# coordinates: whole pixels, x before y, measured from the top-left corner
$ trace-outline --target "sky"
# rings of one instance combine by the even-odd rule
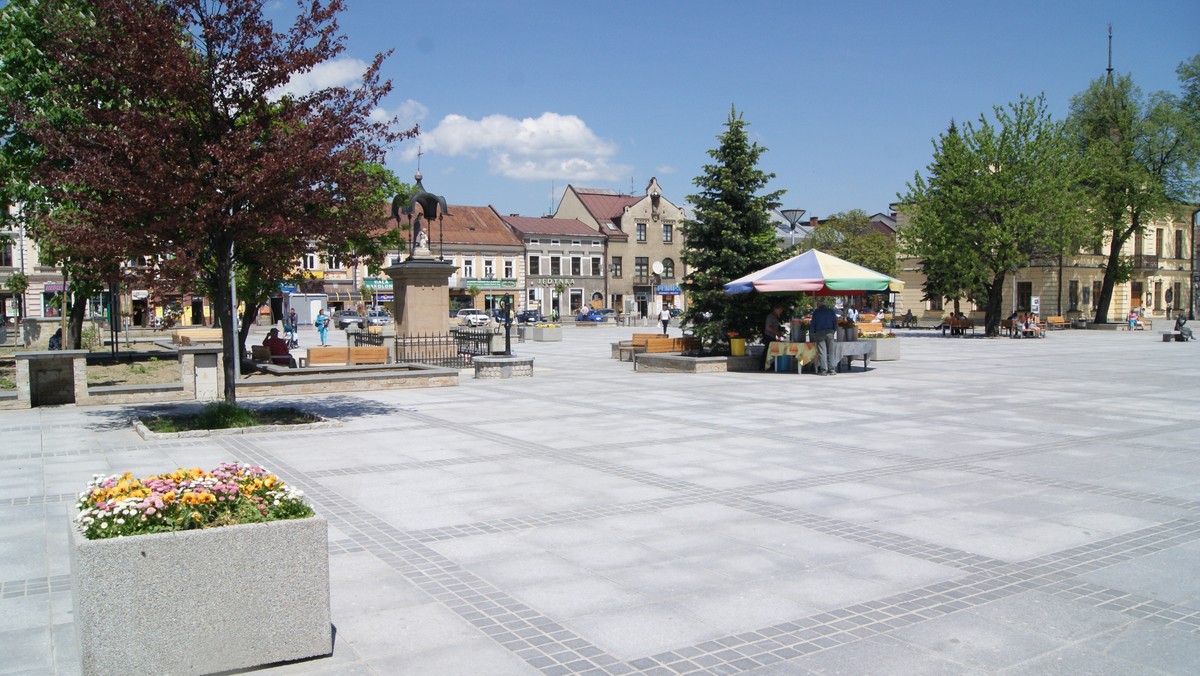
[[[657,177],[667,199],[684,205],[733,109],[747,122],[751,139],[766,149],[758,168],[776,175],[767,188],[787,190],[781,204],[821,218],[852,209],[883,213],[932,157],[932,142],[954,119],[962,125],[1024,96],[1044,95],[1054,117],[1066,117],[1072,97],[1106,72],[1108,24],[1113,25],[1113,70],[1130,76],[1143,91],[1179,91],[1176,66],[1200,52],[1200,1],[1048,0],[878,2],[615,0],[425,0],[345,0],[348,10],[339,17],[348,47],[339,60],[309,72],[297,87],[352,83],[377,53],[394,50],[382,72],[395,86],[380,113],[421,127],[421,137],[392,147],[385,165],[410,183],[419,163],[425,188],[454,204],[494,206],[501,214],[551,215],[568,184],[642,195],[651,177]],[[274,0],[267,13],[279,25],[289,25],[295,11],[291,0]]]

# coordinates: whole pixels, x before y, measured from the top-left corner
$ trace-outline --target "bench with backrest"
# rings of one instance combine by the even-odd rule
[[[387,363],[387,348],[382,346],[364,346],[360,347],[319,347],[309,348],[306,362],[308,366],[355,365],[374,365]]]
[[[963,318],[947,317],[941,326],[943,332],[943,336],[945,336],[948,328],[951,336],[956,335],[965,335],[965,329],[970,329],[973,335],[975,332],[975,325],[974,320],[967,318]]]
[[[218,328],[197,328],[195,329],[176,330],[172,335],[172,343],[177,345],[188,346],[198,343],[211,342],[222,342],[222,330]]]
[[[266,346],[260,345],[251,345],[251,357],[252,361],[262,363],[271,363],[271,355],[269,350]]]
[[[662,334],[654,333],[634,333],[629,341],[622,341],[619,345],[619,360],[625,361],[625,355],[629,354],[629,360],[633,361],[633,355],[646,351],[648,340],[662,338]]]
[[[1064,316],[1048,316],[1045,320],[1046,329],[1064,329],[1070,327],[1070,322],[1066,320]]]
[[[361,346],[357,347],[349,347],[349,363],[353,365],[374,365],[387,363],[387,348],[383,346]]]
[[[882,322],[874,321],[860,321],[855,323],[856,328],[858,329],[859,333],[883,333],[883,327]]]

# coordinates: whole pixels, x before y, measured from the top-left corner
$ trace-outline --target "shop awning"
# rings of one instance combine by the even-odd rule
[[[329,302],[361,302],[363,298],[360,292],[356,290],[354,291],[326,291]]]

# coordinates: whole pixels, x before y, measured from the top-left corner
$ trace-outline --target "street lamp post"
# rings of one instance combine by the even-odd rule
[[[790,228],[790,248],[795,246],[795,231],[800,220],[807,211],[803,209],[786,209],[779,212],[788,221]]]

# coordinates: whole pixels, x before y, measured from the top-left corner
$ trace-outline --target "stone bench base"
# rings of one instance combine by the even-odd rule
[[[472,359],[476,379],[505,379],[513,377],[533,377],[533,371],[534,357],[503,356],[477,356]]]

